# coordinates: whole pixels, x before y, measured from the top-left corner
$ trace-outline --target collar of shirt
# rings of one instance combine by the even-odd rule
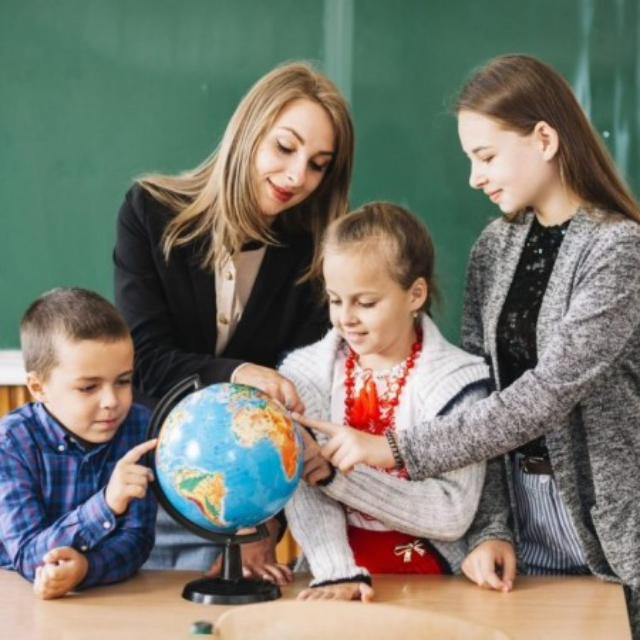
[[[40,423],[43,425],[45,438],[53,449],[60,453],[73,453],[77,448],[77,452],[83,455],[91,454],[103,451],[110,446],[112,441],[101,444],[88,443],[71,432],[53,417],[42,403],[38,402],[34,404],[34,412]]]

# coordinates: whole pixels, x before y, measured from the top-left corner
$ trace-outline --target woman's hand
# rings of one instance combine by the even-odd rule
[[[295,387],[293,383],[273,369],[253,364],[247,363],[237,368],[232,377],[232,382],[252,386],[259,389],[278,401],[289,411],[304,412],[304,405],[298,395]]]
[[[321,448],[305,427],[300,429],[304,445],[304,463],[302,477],[309,485],[314,486],[319,482],[330,477],[333,470],[331,464],[321,455]]]
[[[372,587],[364,582],[348,582],[306,589],[299,594],[297,600],[345,600],[349,601],[356,600],[360,600],[365,603],[373,602],[374,597],[374,591]]]
[[[380,468],[394,468],[395,460],[387,439],[382,436],[376,436],[364,433],[350,427],[322,421],[295,413],[291,417],[301,424],[327,436],[329,440],[321,449],[321,454],[343,473],[349,473],[359,462]]]
[[[507,592],[512,590],[516,572],[516,555],[513,546],[508,542],[500,540],[487,540],[476,547],[465,559],[461,567],[464,574],[471,580],[483,588]]]

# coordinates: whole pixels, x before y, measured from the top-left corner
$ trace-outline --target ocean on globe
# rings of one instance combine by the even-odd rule
[[[239,384],[221,383],[204,388],[185,397],[169,413],[161,427],[156,452],[156,477],[163,494],[174,509],[188,521],[214,533],[227,534],[262,523],[280,511],[292,495],[300,479],[303,463],[301,435],[287,412],[268,395],[255,388]]]

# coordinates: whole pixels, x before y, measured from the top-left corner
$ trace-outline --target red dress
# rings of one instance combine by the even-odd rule
[[[402,390],[422,348],[422,335],[419,333],[413,345],[411,354],[401,366],[393,368],[385,377],[386,389],[380,394],[371,370],[358,370],[362,383],[356,395],[356,376],[357,356],[350,348],[345,363],[345,423],[358,430],[382,436],[389,429],[395,431],[394,415]],[[440,574],[451,573],[448,563],[428,540],[392,530],[374,530],[349,524],[347,530],[349,542],[357,564],[368,569],[370,573],[397,573]],[[410,481],[407,469],[380,470]],[[375,520],[365,514],[359,513],[358,520]]]

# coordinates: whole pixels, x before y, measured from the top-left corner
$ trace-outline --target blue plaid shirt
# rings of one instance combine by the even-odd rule
[[[40,403],[30,403],[12,412],[0,420],[0,567],[15,570],[32,582],[44,555],[54,547],[69,546],[84,554],[89,562],[88,574],[78,588],[121,581],[133,575],[148,558],[154,543],[156,500],[149,489],[144,500],[133,499],[124,515],[116,516],[106,504],[105,489],[117,462],[132,448],[145,440],[150,415],[146,408],[135,404],[111,441],[89,448],[85,447],[51,417]]]

